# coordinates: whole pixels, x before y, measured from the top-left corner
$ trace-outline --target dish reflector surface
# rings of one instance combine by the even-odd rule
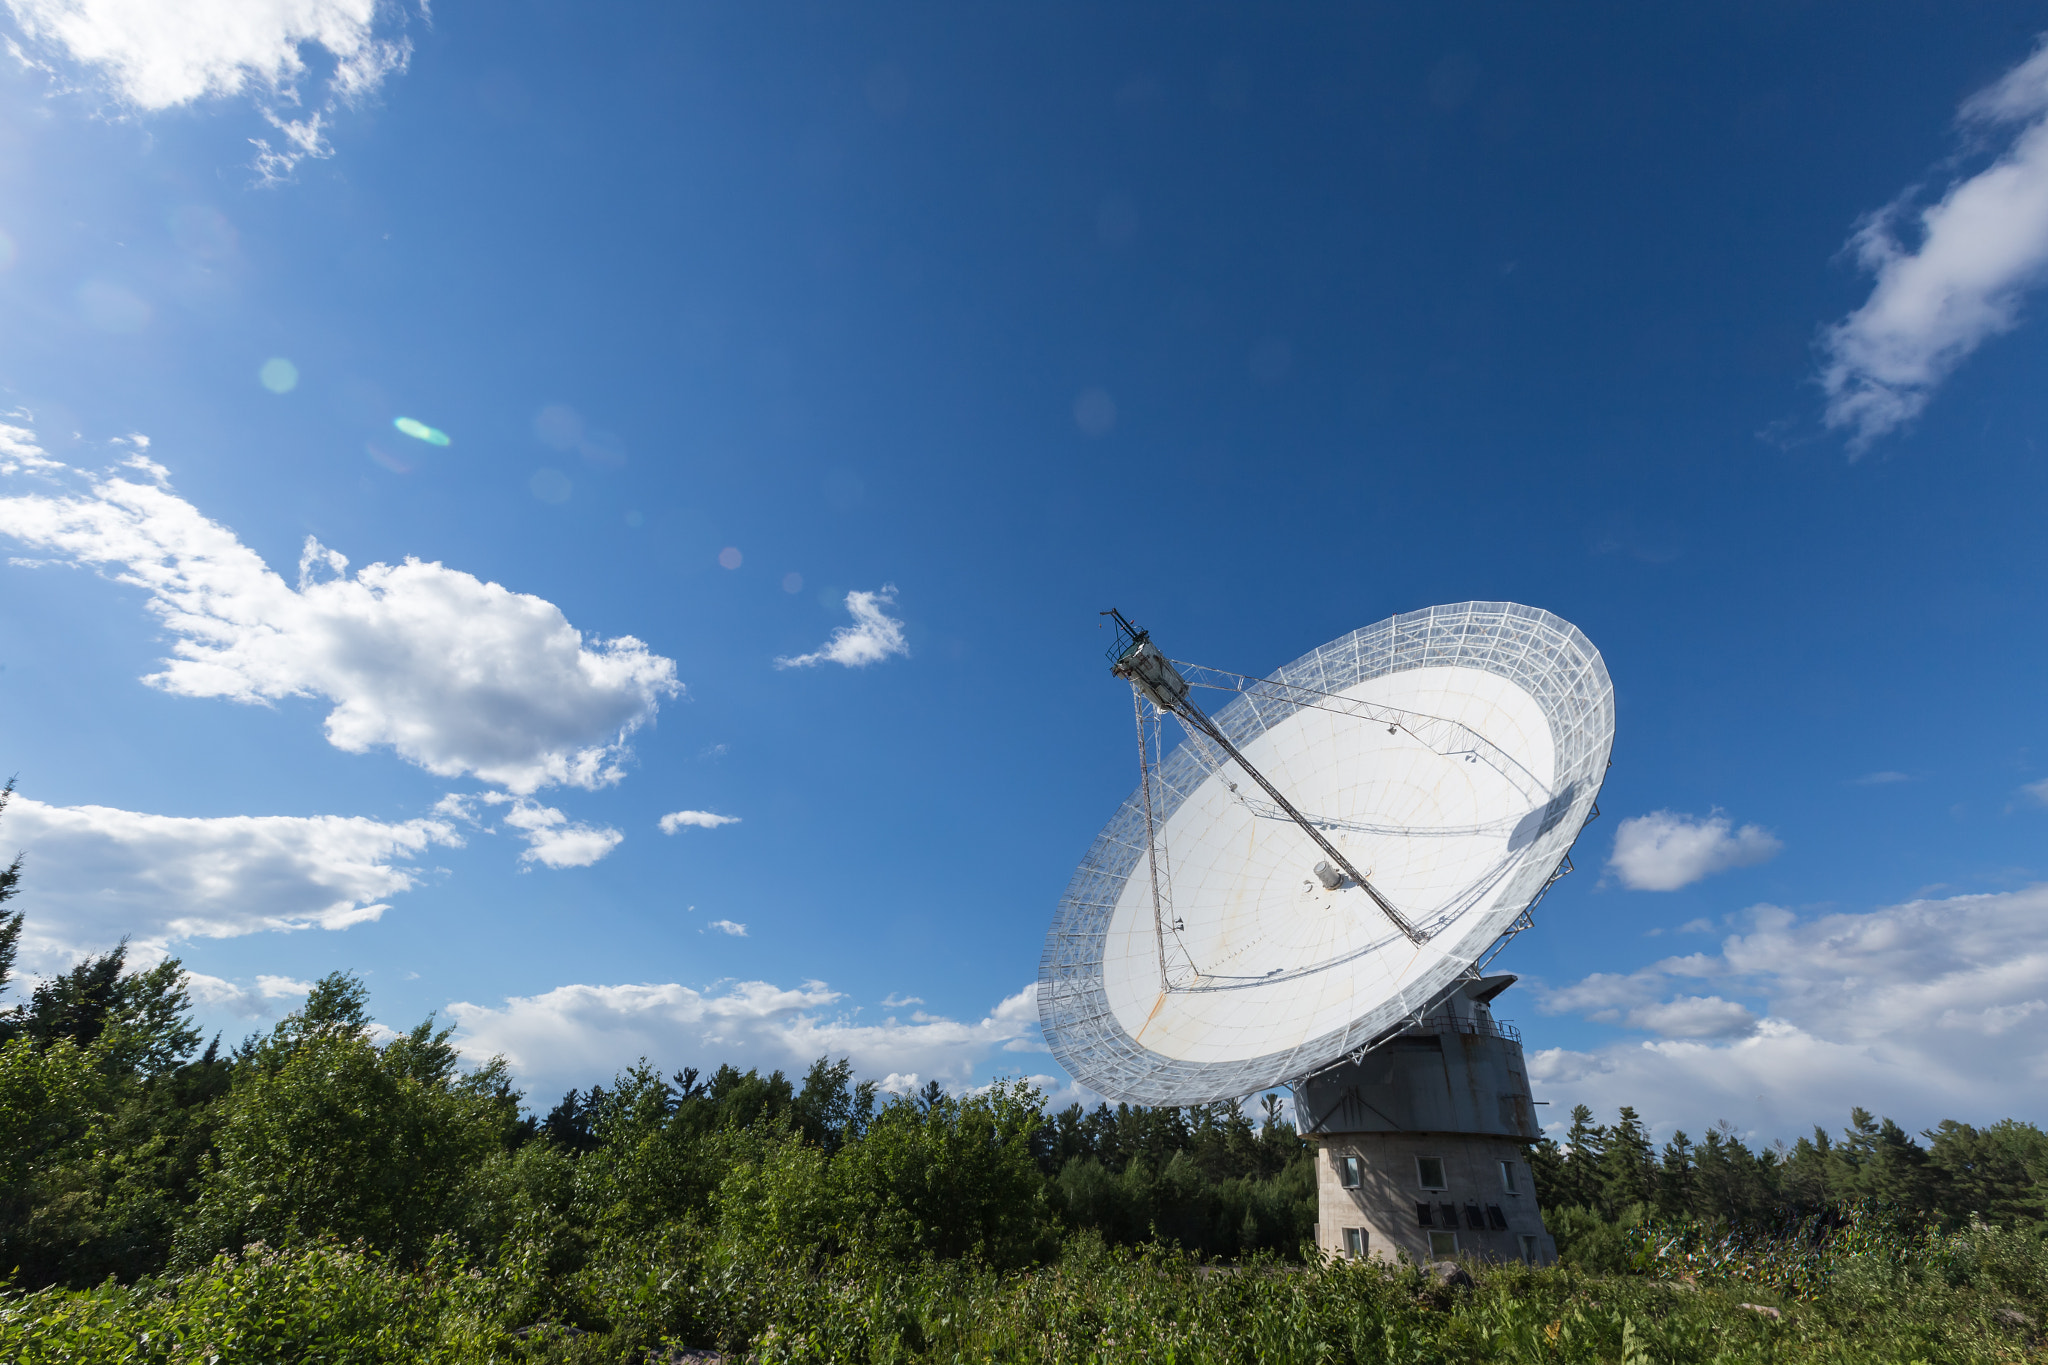
[[[1326,888],[1316,843],[1207,740],[1190,739],[1168,755],[1151,781],[1162,899],[1156,915],[1147,859],[1144,790],[1133,793],[1095,842],[1063,896],[1041,959],[1038,996],[1043,1029],[1054,1054],[1077,1080],[1113,1098],[1147,1104],[1188,1104],[1233,1098],[1316,1071],[1377,1040],[1438,1000],[1542,894],[1592,811],[1613,739],[1613,688],[1598,652],[1578,629],[1543,610],[1503,603],[1466,603],[1397,616],[1327,644],[1246,689],[1212,716],[1220,730],[1428,939],[1412,944],[1348,878]]]

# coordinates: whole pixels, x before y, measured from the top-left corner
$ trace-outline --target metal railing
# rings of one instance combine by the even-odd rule
[[[1518,1028],[1506,1021],[1436,1015],[1424,1017],[1394,1036],[1454,1033],[1493,1037],[1520,1044],[1521,1036]]]

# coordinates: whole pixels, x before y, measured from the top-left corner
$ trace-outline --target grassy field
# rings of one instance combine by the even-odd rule
[[[1695,1143],[1675,1132],[1659,1154],[1631,1108],[1607,1126],[1575,1108],[1565,1142],[1533,1144],[1530,1167],[1565,1261],[1555,1268],[1470,1265],[1450,1284],[1431,1268],[1317,1263],[1305,1247],[1317,1212],[1312,1149],[1270,1101],[1258,1124],[1238,1105],[1045,1111],[1042,1095],[1018,1080],[955,1096],[937,1086],[889,1097],[827,1057],[799,1077],[730,1067],[669,1073],[644,1062],[541,1113],[528,1110],[501,1062],[465,1071],[448,1033],[429,1022],[392,1037],[373,1028],[363,983],[339,974],[317,983],[300,1010],[229,1051],[200,1047],[176,961],[128,974],[118,949],[45,983],[0,1019],[0,1361],[257,1365],[496,1361],[645,1362],[714,1354],[771,1361],[1322,1362],[1960,1362],[2040,1360],[2048,1297],[2048,1134],[2027,1123],[1945,1124],[1920,1136],[1857,1109],[1843,1132],[1754,1148],[1718,1125]],[[0,917],[0,966],[22,925]]]
[[[1816,1238],[1715,1243],[1698,1234],[1644,1231],[1631,1238],[1636,1265],[1626,1272],[1470,1265],[1471,1285],[1444,1285],[1429,1268],[1343,1263],[1311,1266],[1259,1260],[1226,1268],[1151,1249],[1118,1250],[1079,1236],[1053,1265],[1003,1274],[964,1260],[895,1266],[849,1255],[827,1261],[751,1254],[723,1239],[670,1235],[554,1289],[575,1296],[583,1330],[531,1320],[538,1288],[513,1264],[488,1273],[437,1256],[409,1269],[335,1244],[220,1258],[198,1272],[134,1285],[11,1295],[0,1308],[0,1360],[30,1362],[422,1362],[674,1360],[705,1350],[768,1361],[1260,1362],[1619,1362],[1623,1365],[1759,1362],[2012,1362],[2048,1359],[2039,1325],[2048,1306],[2048,1246],[2038,1232],[1971,1228],[1949,1233],[1903,1231],[1865,1217]]]

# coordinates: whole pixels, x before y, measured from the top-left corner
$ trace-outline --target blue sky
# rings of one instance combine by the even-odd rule
[[[1105,673],[1097,611],[1118,605],[1182,657],[1257,674],[1389,613],[1479,597],[1548,607],[1604,651],[1620,697],[1615,766],[1576,865],[1503,961],[1548,1112],[1632,1102],[1657,1124],[1791,1134],[1861,1103],[1909,1122],[2048,1116],[2048,737],[2043,721],[2048,333],[2035,318],[2048,249],[2048,6],[1332,7],[737,7],[191,2],[171,26],[124,0],[4,0],[0,156],[0,761],[21,783],[0,841],[26,850],[30,968],[117,940],[188,963],[209,1025],[235,1037],[278,1016],[324,971],[360,971],[393,1026],[439,1010],[475,1054],[507,1053],[541,1105],[646,1053],[668,1068],[850,1055],[865,1075],[965,1085],[1020,1071],[1065,1094],[1027,995],[1050,914],[1075,860],[1132,783],[1124,689]]]

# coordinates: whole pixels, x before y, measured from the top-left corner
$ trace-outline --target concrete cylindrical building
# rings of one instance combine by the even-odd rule
[[[1493,1019],[1489,1003],[1517,979],[1501,975],[1468,981],[1423,1019],[1354,1061],[1320,1072],[1296,1087],[1296,1108],[1301,1130],[1316,1146],[1319,1249],[1330,1255],[1427,1262],[1461,1255],[1545,1263],[1555,1258],[1555,1246],[1543,1223],[1527,1158],[1527,1144],[1540,1138],[1518,1034]]]

